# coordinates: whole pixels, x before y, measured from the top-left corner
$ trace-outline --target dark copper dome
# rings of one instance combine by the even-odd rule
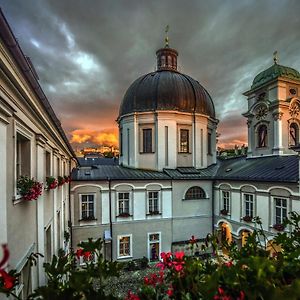
[[[215,111],[213,102],[209,94],[206,89],[190,76],[177,72],[177,51],[169,48],[163,48],[157,51],[157,64],[158,70],[154,72],[142,76],[133,82],[126,92],[120,107],[119,117],[134,112],[143,112],[161,110],[170,110],[193,113],[194,112],[204,114],[209,116],[215,118]]]

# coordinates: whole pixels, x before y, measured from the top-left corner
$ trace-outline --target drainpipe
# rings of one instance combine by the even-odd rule
[[[214,213],[215,205],[214,200],[215,202],[214,188],[215,184],[215,180],[213,180],[212,183],[212,235],[214,231],[215,217]]]
[[[109,215],[110,229],[111,241],[110,245],[111,255],[111,263],[113,260],[113,237],[112,228],[113,230],[112,225],[112,209],[111,205],[112,207],[111,200],[111,180],[108,176],[107,181],[108,179],[109,189]]]
[[[72,225],[71,208],[71,184],[69,181],[68,190],[68,205],[69,217],[68,224],[70,236],[70,249],[72,252],[73,248],[73,240],[72,229]],[[71,176],[71,160],[69,160],[69,176]]]

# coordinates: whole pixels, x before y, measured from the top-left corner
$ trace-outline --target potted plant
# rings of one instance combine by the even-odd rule
[[[228,215],[228,210],[224,209],[223,209],[219,212],[223,215]]]
[[[53,178],[55,177],[50,176],[48,177],[46,177],[46,182],[47,186],[46,189],[49,190],[54,189],[58,186],[58,182],[57,179]]]
[[[285,227],[283,224],[277,223],[278,224],[274,224],[273,227],[275,230],[279,231],[283,231]]]
[[[21,195],[24,200],[28,201],[33,200],[37,200],[38,198],[42,193],[42,183],[39,182],[34,180],[33,178],[31,179],[27,176],[22,176],[18,179],[17,184],[17,189],[19,194]]]
[[[150,211],[149,214],[152,215],[156,215],[160,214],[160,212],[156,210],[154,211]]]
[[[66,176],[65,174],[64,179],[65,179],[65,183],[70,183],[71,181],[71,177],[70,176]]]
[[[65,182],[65,178],[61,176],[58,176],[57,180],[58,182],[58,186],[62,186]]]
[[[247,222],[251,222],[253,218],[251,217],[253,216],[249,216],[247,215],[242,218],[243,220],[243,221]]]
[[[123,212],[119,214],[119,217],[128,217],[131,215],[127,212]]]

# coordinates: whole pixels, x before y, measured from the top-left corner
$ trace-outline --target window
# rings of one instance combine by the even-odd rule
[[[95,208],[94,199],[94,195],[81,195],[81,219],[84,220],[89,220],[95,219]]]
[[[184,153],[188,153],[189,151],[189,130],[187,129],[180,129],[180,143],[179,152]]]
[[[148,257],[150,261],[156,261],[159,259],[160,255],[160,233],[149,233],[148,236]]]
[[[152,151],[152,130],[151,128],[147,128],[142,130],[143,140],[143,145],[142,152],[145,153],[151,153]]]
[[[244,194],[244,198],[245,212],[245,216],[249,216],[249,217],[253,218],[254,214],[254,195],[252,194]]]
[[[158,214],[159,212],[159,192],[157,191],[149,191],[148,194],[148,213],[151,214]]]
[[[52,176],[51,175],[51,156],[50,152],[46,151],[45,154],[45,173],[46,177]]]
[[[206,195],[203,189],[199,187],[195,186],[190,188],[189,188],[185,195],[185,200],[193,200],[202,199],[206,198]]]
[[[298,125],[295,123],[291,123],[289,130],[289,144],[292,146],[294,146],[298,144],[298,141],[299,137],[298,139],[299,132]]]
[[[258,129],[258,147],[260,148],[267,147],[267,126],[265,125],[260,125]]]
[[[275,224],[282,224],[285,218],[286,219],[287,217],[287,199],[281,198],[276,198],[278,197],[274,198],[275,206]]]
[[[132,256],[132,243],[131,238],[132,240],[132,235],[121,235],[123,236],[118,236],[118,258],[127,258]]]
[[[129,192],[122,192],[118,193],[118,212],[119,216],[125,216],[125,215],[129,216]]]
[[[16,174],[17,180],[21,176],[31,176],[30,167],[31,161],[30,140],[18,132],[17,131],[16,138]]]
[[[228,191],[222,191],[222,196],[223,208],[221,208],[227,211],[228,214],[230,210],[230,192]]]

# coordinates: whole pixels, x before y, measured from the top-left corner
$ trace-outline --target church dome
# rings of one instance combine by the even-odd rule
[[[266,83],[271,81],[277,78],[282,77],[287,78],[293,80],[300,80],[300,73],[296,70],[292,68],[280,65],[275,62],[271,67],[265,70],[260,73],[254,78],[253,83],[251,87],[251,89],[253,89],[263,85]]]
[[[199,82],[187,75],[181,73],[177,71],[177,50],[166,47],[157,51],[157,71],[142,76],[133,82],[126,92],[120,107],[119,113],[119,117],[135,112],[143,112],[161,110],[175,111],[192,113],[196,112],[202,114],[215,118],[215,111],[213,102],[208,92]]]

